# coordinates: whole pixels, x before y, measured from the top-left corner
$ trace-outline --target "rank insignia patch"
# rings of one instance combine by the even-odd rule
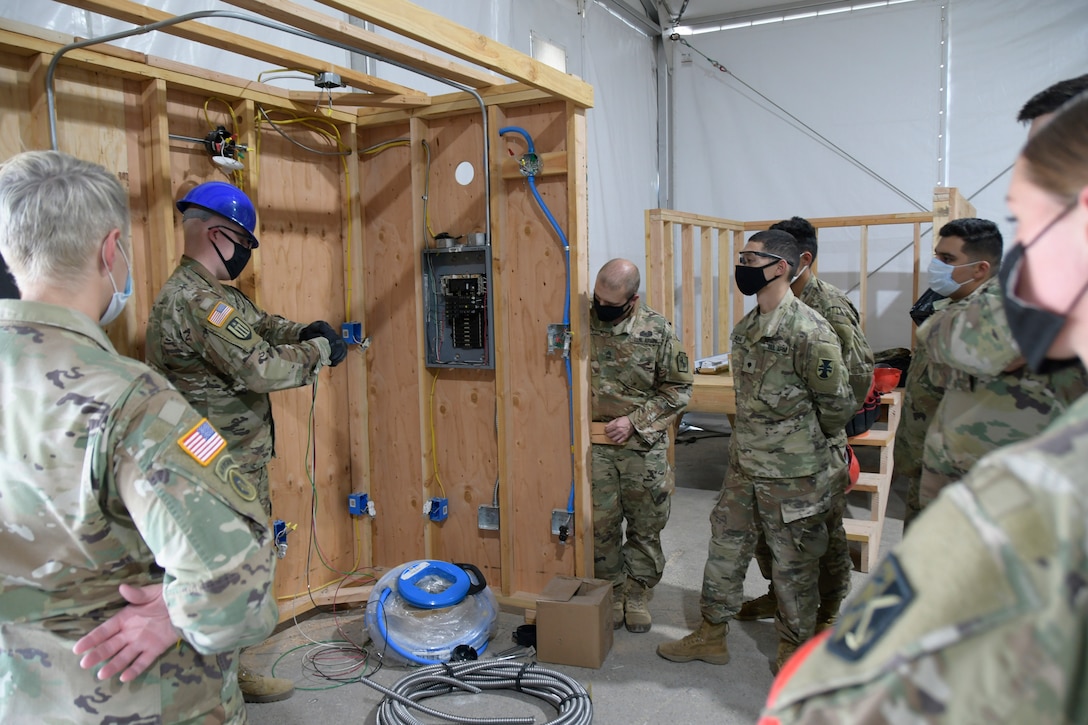
[[[205,418],[178,441],[178,445],[195,460],[202,465],[206,466],[226,445],[226,441]]]
[[[224,302],[218,302],[207,318],[210,323],[217,327],[222,327],[228,318],[233,313],[234,308]]]
[[[915,596],[914,591],[894,554],[889,554],[871,575],[859,595],[841,615],[827,646],[828,651],[844,660],[855,661],[862,659],[872,648],[894,625],[898,618],[911,604]]]

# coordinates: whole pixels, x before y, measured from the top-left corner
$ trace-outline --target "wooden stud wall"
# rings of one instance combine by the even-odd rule
[[[475,563],[504,602],[528,606],[553,574],[592,574],[589,492],[588,383],[585,114],[593,89],[489,41],[483,67],[504,72],[517,83],[457,64],[402,45],[389,50],[478,87],[487,104],[490,156],[484,161],[483,118],[476,100],[462,93],[433,97],[373,81],[368,110],[337,108],[321,116],[339,130],[343,144],[357,151],[346,160],[302,150],[260,119],[258,105],[279,119],[312,115],[316,94],[298,94],[105,45],[70,52],[57,67],[56,88],[59,148],[115,170],[130,190],[136,292],[123,317],[107,331],[120,352],[141,358],[148,307],[180,258],[184,243],[174,201],[199,182],[223,178],[201,146],[168,136],[202,137],[221,123],[249,147],[240,181],[257,206],[259,247],[238,286],[266,310],[305,324],[315,319],[360,321],[371,347],[352,350],[342,366],[321,372],[317,388],[273,393],[277,456],[270,467],[274,515],[298,526],[288,536],[288,554],[278,565],[276,587],[284,619],[311,606],[310,597],[358,567],[395,565],[422,557]],[[429,243],[422,203],[426,187],[431,230],[459,235],[485,231],[489,207],[483,164],[490,169],[495,370],[427,369],[424,365],[422,249]],[[0,157],[50,145],[45,107],[45,67],[69,37],[0,20],[0,83],[17,91],[0,99]],[[521,136],[497,134],[507,124],[527,129],[544,164],[537,188],[570,242],[574,448],[564,360],[547,352],[547,324],[562,322],[567,271],[562,244],[516,168],[516,157],[527,150]],[[464,37],[461,31],[404,3],[352,1],[347,10],[376,21],[403,22],[431,37]],[[550,534],[551,510],[566,508],[574,483],[576,507],[573,536],[565,546]],[[123,0],[71,0],[77,7],[121,16],[159,13]],[[345,501],[350,492],[367,492],[376,505],[377,518],[351,519]],[[501,531],[477,530],[477,506],[493,502],[498,482]],[[444,493],[449,500],[449,520],[437,525],[421,515],[424,500]],[[283,131],[311,148],[333,149],[320,133],[292,124]],[[395,43],[331,21],[330,35],[372,43]],[[473,163],[477,178],[463,187],[453,177],[461,161]],[[187,27],[177,35],[214,43],[214,33]],[[397,138],[410,141],[375,153],[357,152]],[[429,172],[422,140],[431,144]],[[237,2],[259,11],[265,2]],[[321,27],[309,10],[305,22]],[[455,56],[467,52],[459,39]]]

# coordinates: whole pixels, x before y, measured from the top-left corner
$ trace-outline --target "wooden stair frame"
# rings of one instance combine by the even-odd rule
[[[858,482],[851,491],[869,494],[869,519],[844,518],[843,523],[848,541],[854,541],[860,544],[861,551],[859,570],[864,573],[868,573],[873,559],[879,555],[880,545],[893,474],[893,458],[895,435],[901,415],[903,392],[897,389],[883,395],[880,401],[881,411],[873,428],[865,434],[849,438],[849,444],[856,449],[860,447],[879,447],[879,462],[876,471],[862,471]]]

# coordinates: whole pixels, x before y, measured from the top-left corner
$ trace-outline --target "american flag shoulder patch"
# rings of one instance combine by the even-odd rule
[[[226,441],[204,417],[201,422],[178,440],[178,445],[195,460],[203,466],[207,466],[226,445]]]
[[[234,312],[234,308],[224,302],[218,302],[207,318],[209,322],[217,327],[222,327],[225,323],[228,317]]]

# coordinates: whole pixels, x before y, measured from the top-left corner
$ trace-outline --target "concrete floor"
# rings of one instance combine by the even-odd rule
[[[545,664],[539,666],[565,674],[585,686],[592,699],[593,721],[602,725],[677,723],[753,723],[757,718],[773,678],[769,665],[776,654],[777,638],[772,620],[733,623],[728,639],[732,662],[721,667],[699,662],[676,664],[657,657],[655,649],[658,643],[683,636],[700,622],[698,603],[709,532],[708,512],[715,502],[726,467],[729,425],[721,417],[688,415],[684,423],[696,426],[682,431],[676,450],[676,489],[670,521],[662,536],[668,564],[650,607],[654,620],[652,631],[640,635],[617,629],[611,652],[600,670]],[[254,724],[377,723],[377,708],[384,695],[358,680],[361,670],[334,652],[320,666],[330,671],[343,666],[344,678],[356,681],[339,685],[321,678],[303,664],[306,657],[322,650],[319,642],[340,638],[337,628],[357,642],[364,630],[362,608],[335,615],[320,612],[279,632],[264,643],[245,652],[244,661],[252,670],[295,680],[297,691],[290,699],[277,703],[247,706],[249,720]],[[544,701],[504,690],[487,694],[445,696],[428,700],[427,705],[477,722],[479,718],[526,717],[541,724],[554,720],[558,713]],[[893,491],[880,553],[901,539],[903,503],[900,492]],[[498,632],[489,649],[494,653],[513,647],[512,632],[524,621],[519,613],[501,613]],[[372,680],[389,688],[411,671],[386,666],[373,674]],[[746,598],[765,593],[766,585],[753,561],[745,583]],[[855,592],[867,576],[854,571]],[[422,714],[420,722],[444,722]]]

